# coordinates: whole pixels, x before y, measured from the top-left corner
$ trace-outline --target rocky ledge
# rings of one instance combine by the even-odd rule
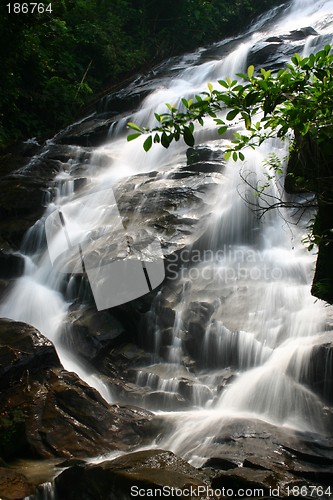
[[[55,479],[52,489],[55,500],[129,500],[137,495],[142,498],[175,496],[182,498],[198,498],[202,499],[231,497],[242,498],[247,490],[247,498],[262,499],[276,497],[280,498],[297,497],[302,490],[302,498],[313,498],[316,490],[316,498],[329,496],[330,484],[333,468],[332,442],[321,442],[305,434],[296,436],[292,430],[278,429],[274,426],[253,420],[236,420],[232,422],[225,422],[225,426],[211,444],[207,446],[206,453],[210,458],[199,468],[194,467],[171,452],[161,449],[139,451],[96,464],[81,464],[68,468]]]
[[[116,450],[128,451],[152,438],[154,433],[153,416],[150,412],[134,407],[108,404],[96,391],[80,380],[78,376],[63,369],[51,342],[44,337],[34,328],[26,324],[5,319],[0,319],[0,409],[0,440],[1,458],[9,461],[13,458],[90,457]],[[10,485],[25,492],[23,496],[28,495],[29,485],[5,467],[1,474],[0,486],[8,490]],[[13,496],[0,490],[0,498],[21,498],[21,496]]]

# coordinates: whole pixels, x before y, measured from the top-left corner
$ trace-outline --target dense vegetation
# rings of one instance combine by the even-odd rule
[[[52,12],[15,13],[3,4],[0,19],[0,50],[1,68],[0,91],[0,146],[34,135],[47,135],[73,120],[94,94],[101,92],[135,71],[141,69],[166,56],[184,51],[223,37],[238,30],[259,12],[281,2],[277,0],[239,0],[232,2],[226,0],[52,0]],[[15,2],[8,0],[12,8]]]

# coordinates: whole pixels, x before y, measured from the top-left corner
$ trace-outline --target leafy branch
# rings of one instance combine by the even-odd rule
[[[285,68],[274,74],[269,70],[262,68],[256,73],[253,65],[249,66],[246,74],[236,74],[241,80],[227,78],[218,82],[219,88],[215,89],[212,84],[208,82],[208,90],[188,100],[182,97],[180,107],[166,103],[167,111],[161,114],[155,113],[157,124],[154,128],[141,127],[130,121],[128,127],[135,131],[126,138],[130,141],[144,134],[148,134],[143,144],[145,151],[149,150],[155,142],[166,148],[174,141],[178,141],[182,138],[188,146],[193,146],[195,142],[194,134],[195,124],[204,125],[204,118],[208,116],[213,118],[217,126],[217,132],[221,137],[234,125],[236,118],[244,124],[244,132],[234,132],[230,146],[225,150],[225,160],[231,157],[236,161],[245,159],[243,150],[248,147],[254,149],[268,139],[274,137],[284,138],[294,131],[304,136],[308,134],[319,144],[332,139],[333,135],[332,113],[333,109],[333,58],[330,45],[326,45],[323,50],[305,57],[295,54]]]

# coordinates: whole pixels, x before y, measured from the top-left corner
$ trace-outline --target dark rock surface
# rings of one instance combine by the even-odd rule
[[[172,169],[166,178],[165,172],[153,172],[133,176],[117,186],[115,193],[120,213],[123,218],[126,227],[135,226],[136,230],[145,229],[152,230],[160,239],[164,255],[167,256],[198,241],[206,231],[208,217],[213,208],[218,185],[223,182],[223,176],[219,173],[206,173],[204,162],[199,171],[189,173],[185,180],[172,178],[173,173],[179,172],[179,168]],[[190,217],[184,213],[185,209],[191,213]]]
[[[0,179],[0,225],[1,237],[11,248],[18,249],[24,233],[39,219],[44,211],[43,203],[46,192],[46,187],[30,179],[18,177],[13,176]]]
[[[0,319],[0,390],[6,390],[11,386],[24,378],[33,377],[44,371],[45,372],[52,367],[60,367],[59,359],[51,342],[39,333],[39,331],[27,324],[4,319]]]
[[[216,436],[204,453],[210,457],[210,464],[213,457],[218,458],[249,467],[251,461],[251,468],[261,468],[269,470],[272,466],[277,466],[287,471],[294,466],[293,461],[296,457],[308,465],[322,467],[333,467],[333,457],[332,440],[323,438],[318,435],[296,432],[286,428],[279,428],[260,420],[250,419],[245,420],[240,418],[232,421],[225,420],[224,425],[216,429]]]
[[[57,190],[67,181],[64,180],[55,180],[56,176],[71,173],[74,179],[74,188],[76,189],[84,183],[83,172],[86,172],[87,161],[90,157],[91,152],[89,148],[80,147],[75,145],[57,144],[48,140],[44,145],[40,146],[35,142],[17,145],[14,151],[8,150],[0,156],[0,249],[6,252],[19,250],[25,233],[41,218],[49,201],[57,194]]]
[[[19,277],[23,274],[24,270],[24,259],[21,255],[7,254],[0,250],[0,279],[11,279]]]
[[[91,147],[97,147],[106,142],[110,127],[114,121],[112,117],[105,119],[99,118],[95,115],[86,119],[69,127],[64,131],[59,133],[56,138],[58,144],[63,144]]]
[[[116,449],[127,450],[141,443],[155,431],[151,425],[153,415],[141,409],[117,405],[111,406],[93,389],[83,382],[74,374],[63,370],[51,343],[31,326],[1,319],[0,340],[0,356],[2,373],[1,382],[2,391],[0,397],[3,457],[85,457]]]
[[[206,498],[198,493],[198,487],[204,488],[208,481],[208,476],[203,472],[199,471],[169,451],[159,450],[147,450],[119,457],[114,460],[105,462],[95,465],[88,465],[84,467],[73,467],[65,471],[56,478],[55,485],[56,498],[64,500],[102,500],[129,499],[133,498],[133,492],[143,489],[143,498],[151,497],[156,498],[160,496],[159,492],[163,487],[167,487],[169,491],[173,488],[179,490],[193,489],[194,494],[186,497]],[[77,485],[74,491],[73,484]]]
[[[278,69],[285,65],[286,58],[290,58],[294,54],[299,51],[301,52],[304,41],[308,36],[319,36],[317,32],[311,27],[304,27],[279,36],[269,37],[265,40],[257,42],[251,49],[247,62],[254,65],[256,69],[263,67],[273,69]]]
[[[74,466],[61,473],[55,480],[55,490],[56,499],[66,500],[87,499],[91,500],[124,499],[131,498],[131,488],[142,489],[143,498],[158,497],[157,488],[172,487],[184,490],[192,486],[199,498],[207,498],[205,488],[210,488],[215,492],[210,494],[212,498],[220,498],[219,490],[228,489],[228,496],[238,497],[239,489],[253,491],[249,498],[268,498],[274,496],[280,498],[289,498],[292,487],[306,487],[309,494],[303,493],[304,498],[311,498],[310,486],[325,488],[330,484],[333,471],[332,441],[321,441],[317,436],[295,433],[290,430],[278,428],[260,421],[250,420],[235,420],[224,424],[211,445],[207,445],[205,455],[210,457],[200,469],[196,469],[169,451],[159,450],[149,450],[132,453],[112,460],[93,465]],[[187,496],[177,492],[180,498]],[[74,483],[79,486],[73,490]]]
[[[35,487],[28,480],[24,475],[12,470],[8,468],[0,467],[0,498],[4,500],[20,500],[28,495],[32,495],[35,491]]]
[[[333,402],[333,332],[329,331],[318,338],[309,355],[308,362],[303,364],[303,367],[300,374],[300,381],[307,386],[317,394],[321,396],[324,402],[328,405],[332,406]],[[293,363],[291,361],[289,371],[292,371],[293,367]]]
[[[73,304],[69,311],[63,328],[62,339],[63,344],[71,350],[75,350],[76,354],[84,358],[93,364],[99,365],[112,349],[116,347],[121,343],[130,339],[125,327],[109,310],[101,311],[96,311],[96,308],[91,306],[85,306],[78,304]]]

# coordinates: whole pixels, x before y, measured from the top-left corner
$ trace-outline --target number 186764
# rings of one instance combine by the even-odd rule
[[[8,3],[6,6],[9,14],[32,14],[36,13],[40,14],[47,13],[52,13],[52,4],[36,3],[31,2],[29,3],[21,3],[15,2],[17,3]]]

